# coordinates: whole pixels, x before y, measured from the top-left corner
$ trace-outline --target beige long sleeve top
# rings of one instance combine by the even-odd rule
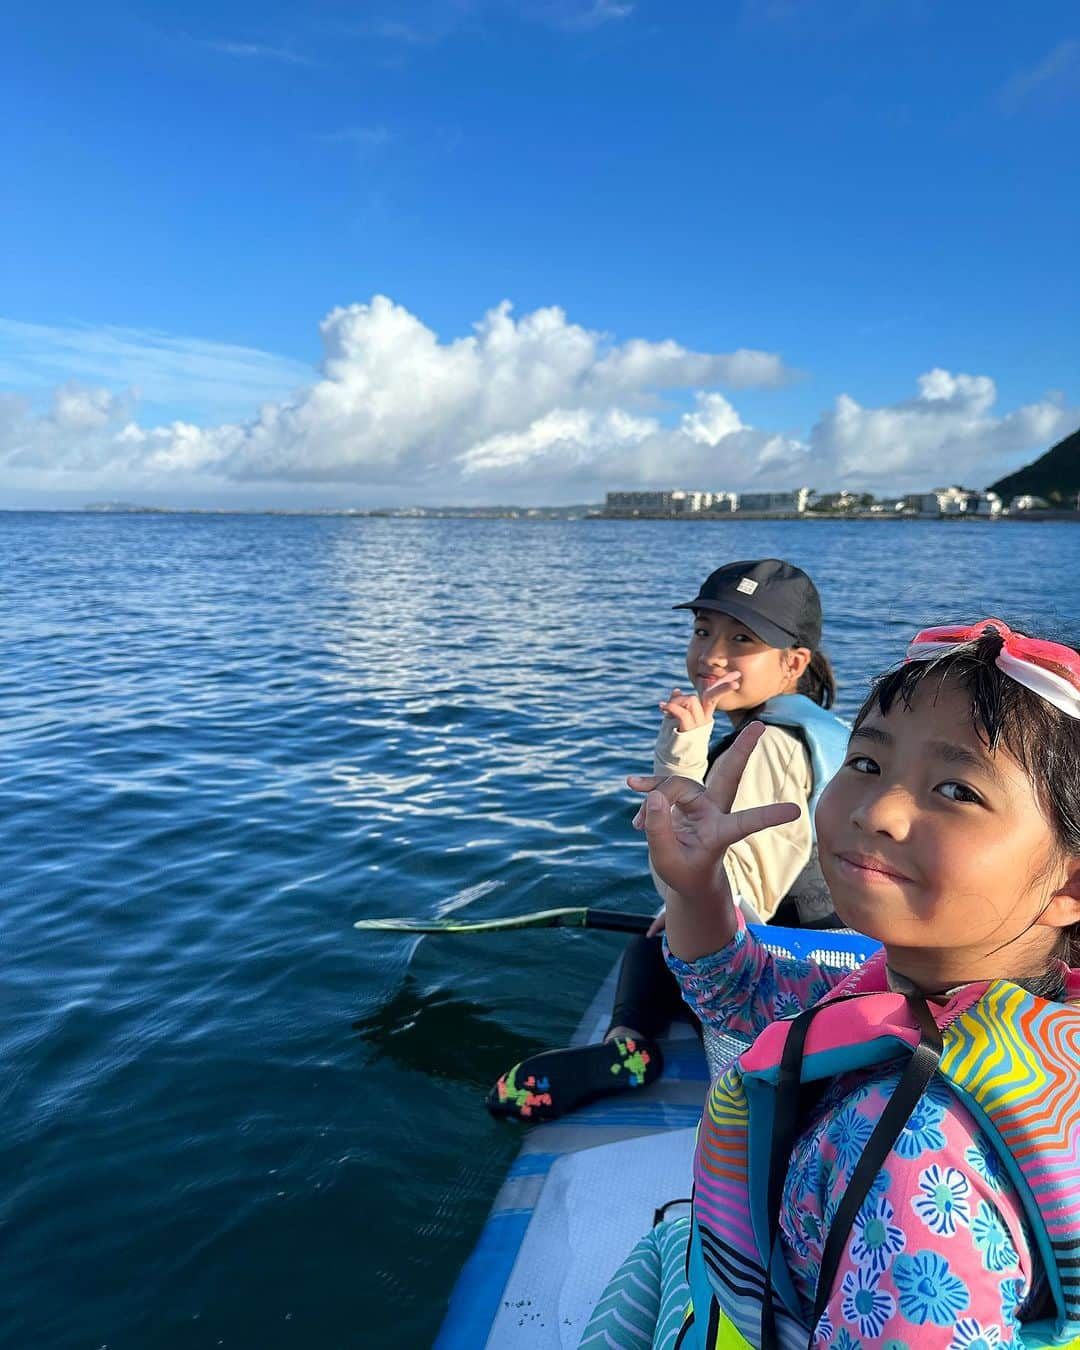
[[[781,727],[767,725],[744,771],[733,805],[733,811],[776,802],[793,801],[803,809],[797,820],[758,832],[730,847],[725,858],[725,868],[734,896],[750,905],[762,921],[770,918],[812,855],[813,839],[808,803],[814,786],[810,755],[802,739]],[[687,732],[680,732],[673,717],[663,716],[654,754],[654,773],[666,775],[680,775],[704,783],[713,722]],[[666,904],[667,887],[654,875],[658,892]],[[717,772],[724,756],[718,756],[707,777]]]

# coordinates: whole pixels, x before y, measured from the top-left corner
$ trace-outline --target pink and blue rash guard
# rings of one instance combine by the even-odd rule
[[[991,1143],[973,1116],[944,1082],[935,1080],[917,1105],[855,1220],[824,1313],[814,1331],[814,1346],[851,1350],[870,1345],[898,1350],[994,1350],[1023,1342],[1018,1317],[1041,1300],[1042,1265],[1028,1230],[1020,1198]],[[782,1250],[807,1322],[811,1316],[824,1244],[835,1212],[873,1129],[899,1081],[902,1066],[894,1061],[844,1073],[829,1083],[798,1138],[785,1179],[780,1221]],[[820,1001],[852,972],[771,953],[740,921],[739,929],[725,949],[688,964],[667,953],[688,1005],[704,1024],[750,1041],[777,1019],[788,1017]],[[708,1207],[710,1178],[697,1168],[695,1180],[699,1205]],[[939,1022],[949,1017],[949,1003],[932,1009]]]

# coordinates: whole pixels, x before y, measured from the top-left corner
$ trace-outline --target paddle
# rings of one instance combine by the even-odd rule
[[[646,914],[629,914],[583,907],[554,909],[471,922],[450,917],[429,919],[413,918],[377,918],[363,919],[353,923],[356,929],[415,933],[488,933],[533,928],[586,928],[628,933],[645,933],[652,922],[654,916]]]

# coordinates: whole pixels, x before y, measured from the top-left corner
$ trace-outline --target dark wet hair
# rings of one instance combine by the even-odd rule
[[[827,710],[835,701],[837,688],[835,677],[831,663],[823,651],[815,649],[812,653],[810,662],[799,681],[797,692],[805,695]]]
[[[1060,853],[1080,857],[1080,723],[1003,673],[994,663],[1004,641],[996,629],[988,628],[978,639],[932,660],[911,662],[878,676],[854,721],[855,728],[875,709],[886,715],[897,702],[908,709],[917,690],[924,686],[939,690],[946,679],[965,690],[970,698],[971,721],[975,732],[991,753],[1003,745],[1026,771]],[[1072,966],[1080,965],[1080,922],[1062,930],[1050,955]],[[1043,979],[1016,981],[1045,997],[1061,997],[1061,984],[1056,970],[1046,975],[1048,993],[1039,988]]]

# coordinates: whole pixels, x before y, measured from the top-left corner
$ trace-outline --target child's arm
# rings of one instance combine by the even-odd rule
[[[668,945],[673,955],[689,963],[723,948],[733,939],[738,927],[738,915],[724,866],[726,850],[755,832],[796,819],[801,809],[792,802],[769,803],[733,813],[732,806],[746,762],[765,728],[759,722],[747,725],[724,756],[706,787],[684,778],[633,777],[629,785],[647,794],[644,808],[638,817],[648,839],[651,866],[669,889],[667,920]]]
[[[740,914],[736,933],[724,948],[688,963],[668,952],[668,963],[679,982],[684,1000],[700,1021],[737,1037],[751,1039],[777,1019],[790,1016],[820,1001],[829,991],[852,973],[850,967],[836,967],[773,953],[747,929]]]
[[[714,722],[710,719],[684,730],[670,714],[665,714],[661,722],[654,749],[653,772],[659,776],[680,776],[703,784],[708,768],[708,753]]]

